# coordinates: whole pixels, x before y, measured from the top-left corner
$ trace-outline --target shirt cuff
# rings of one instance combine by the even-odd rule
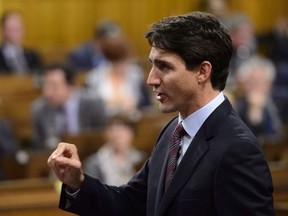
[[[77,189],[76,191],[72,189],[68,186],[66,186],[65,189],[66,195],[67,195],[73,199],[76,199],[78,195],[78,194],[80,191],[80,189]]]

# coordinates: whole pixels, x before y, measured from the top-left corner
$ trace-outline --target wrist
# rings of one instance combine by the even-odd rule
[[[66,185],[68,189],[71,193],[78,191],[81,187],[84,181],[85,175],[84,177],[83,171],[79,177],[78,181],[75,181],[70,183],[66,183]]]

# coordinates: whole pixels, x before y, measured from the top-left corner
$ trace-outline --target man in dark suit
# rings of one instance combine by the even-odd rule
[[[64,135],[76,135],[84,132],[88,132],[100,128],[104,128],[106,120],[106,115],[103,101],[101,99],[93,98],[86,96],[84,92],[77,88],[75,81],[75,74],[71,67],[61,64],[56,63],[48,66],[44,69],[43,80],[43,96],[35,101],[32,106],[32,116],[34,135],[33,147],[42,148],[53,148],[58,144],[58,140]]]
[[[251,216],[274,215],[273,201],[272,197],[273,187],[269,169],[256,138],[236,114],[227,98],[222,93],[227,79],[229,62],[231,57],[232,51],[231,39],[225,28],[211,15],[199,12],[195,12],[186,15],[164,18],[160,22],[153,24],[146,36],[152,48],[149,56],[152,66],[147,83],[152,86],[159,104],[160,110],[165,113],[179,111],[179,116],[169,122],[159,135],[156,145],[150,157],[139,172],[125,185],[119,187],[107,186],[83,173],[75,145],[64,143],[60,143],[57,148],[48,159],[48,163],[63,184],[60,203],[60,208],[82,215],[107,215],[190,216],[240,216],[247,215]]]
[[[0,48],[0,74],[25,74],[28,72],[33,72],[41,67],[41,59],[39,55],[34,50],[30,49],[24,48],[22,42],[24,34],[24,29],[23,25],[22,16],[18,12],[14,11],[9,11],[4,13],[1,19],[2,41]]]

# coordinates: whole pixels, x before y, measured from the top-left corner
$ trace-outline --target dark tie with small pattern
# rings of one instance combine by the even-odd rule
[[[181,142],[181,138],[186,134],[186,132],[181,123],[179,123],[176,128],[172,136],[172,138],[169,150],[168,160],[166,174],[165,188],[166,190],[171,180],[176,169],[177,163],[177,161],[180,155],[180,151],[181,145],[180,147]]]

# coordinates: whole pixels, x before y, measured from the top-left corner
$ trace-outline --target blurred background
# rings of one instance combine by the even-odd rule
[[[75,143],[85,167],[105,182],[119,184],[128,180],[141,166],[151,152],[161,128],[178,113],[164,114],[159,113],[157,102],[145,82],[150,69],[148,58],[150,47],[143,35],[151,24],[166,16],[183,14],[198,10],[213,13],[231,34],[234,51],[225,93],[233,103],[237,112],[258,138],[271,169],[275,189],[274,200],[278,216],[288,214],[288,84],[288,7],[287,0],[121,0],[24,0],[0,0],[1,34],[0,57],[0,215],[71,215],[57,209],[60,184],[50,172],[46,162],[50,154],[60,141]],[[117,176],[110,175],[119,169]],[[120,179],[115,182],[110,179]]]
[[[158,20],[164,16],[186,13],[196,10],[201,10],[205,7],[202,0],[183,0],[179,1],[165,0],[160,0],[156,1],[150,0],[108,0],[104,1],[96,0],[64,0],[60,1],[46,0],[41,1],[33,0],[26,0],[25,2],[20,0],[0,0],[0,12],[2,13],[7,10],[20,10],[25,20],[26,32],[24,43],[36,49],[42,54],[45,61],[53,61],[63,57],[79,43],[85,40],[90,39],[93,34],[93,29],[98,20],[107,18],[117,21],[123,28],[129,38],[135,46],[136,54],[142,58],[146,59],[149,48],[143,35],[148,28],[150,24]],[[233,0],[227,0],[226,16],[235,12],[243,12],[250,17],[254,24],[255,30],[258,34],[272,30],[275,26],[276,21],[280,18],[287,16],[288,6],[286,0],[277,0],[273,1],[269,0],[245,0],[241,1]]]

